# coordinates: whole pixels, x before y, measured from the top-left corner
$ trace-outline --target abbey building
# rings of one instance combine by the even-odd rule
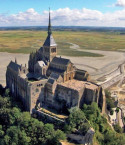
[[[10,90],[13,95],[13,96],[18,97],[21,99],[24,105],[26,110],[32,112],[32,110],[38,107],[42,107],[51,108],[61,111],[62,111],[67,108],[68,109],[75,106],[82,107],[84,103],[90,104],[94,101],[97,102],[100,107],[102,107],[103,101],[102,88],[96,84],[90,82],[90,77],[87,71],[83,70],[77,69],[72,62],[68,59],[63,58],[61,57],[57,57],[57,45],[53,37],[51,28],[51,24],[50,13],[49,14],[49,15],[48,35],[42,47],[37,51],[29,54],[28,69],[26,65],[24,66],[17,64],[17,63],[16,59],[15,62],[11,61],[7,67],[6,76],[6,84],[7,86]]]

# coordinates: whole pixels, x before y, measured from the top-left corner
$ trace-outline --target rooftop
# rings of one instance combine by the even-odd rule
[[[70,61],[71,60],[59,57],[54,57],[51,63],[62,65],[68,65],[68,64]]]
[[[14,70],[15,71],[19,71],[17,70],[21,68],[21,66],[16,63],[12,61],[11,61],[8,66],[10,68]]]
[[[94,90],[98,88],[98,86],[89,82],[83,81],[81,81],[73,79],[74,80],[70,80],[66,82],[60,84],[62,85],[62,86],[76,90],[78,90],[78,91],[82,89],[82,88],[86,88],[89,89]]]
[[[49,35],[48,35],[43,45],[44,46],[57,46],[57,45],[52,35],[53,34]]]
[[[47,80],[47,77],[38,75],[39,74],[28,73],[27,76],[29,82],[34,82],[43,80]]]

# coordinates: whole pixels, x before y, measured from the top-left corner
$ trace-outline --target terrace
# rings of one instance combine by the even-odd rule
[[[62,86],[70,88],[75,90],[79,90],[78,91],[82,89],[83,88],[85,88],[93,90],[97,89],[99,87],[97,85],[93,84],[90,82],[81,81],[73,79],[74,80],[70,80],[64,83],[61,83]]]

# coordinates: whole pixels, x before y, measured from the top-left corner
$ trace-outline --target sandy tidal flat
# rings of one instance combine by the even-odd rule
[[[125,60],[125,53],[123,52],[106,51],[94,50],[86,50],[88,51],[101,54],[105,56],[103,57],[68,57],[62,56],[62,57],[68,58],[75,64],[77,68],[87,70],[90,74],[92,79],[96,79],[112,71],[117,68],[119,64],[122,64]],[[27,54],[17,54],[2,52],[0,52],[0,85],[1,83],[4,87],[6,83],[5,79],[5,75],[7,66],[12,59],[14,62],[16,57],[18,63],[21,64],[25,65],[26,62],[26,64],[28,63],[29,55]]]

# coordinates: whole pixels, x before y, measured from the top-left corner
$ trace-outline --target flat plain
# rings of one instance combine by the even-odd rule
[[[117,68],[119,64],[122,64],[125,60],[125,35],[120,35],[120,33],[113,32],[107,33],[109,32],[82,32],[76,31],[78,32],[70,31],[55,31],[54,30],[53,35],[58,46],[58,56],[62,55],[62,57],[69,58],[77,67],[81,69],[86,70],[90,73],[92,79],[95,80]],[[14,31],[0,31],[0,83],[4,85],[5,87],[5,76],[6,68],[10,61],[15,59],[16,57],[19,64],[23,64],[23,65],[28,62],[29,53],[38,49],[42,46],[45,40],[47,35],[46,31],[37,31],[25,30],[27,31],[21,30],[18,30]]]
[[[115,51],[124,51],[125,49],[125,35],[122,35],[118,32],[93,32],[67,31],[55,31],[54,30],[53,35],[58,45],[58,53],[59,55],[72,56],[84,56],[97,57],[101,57],[102,55],[97,53],[93,53],[85,51],[72,50],[72,54],[71,51],[71,47],[70,49],[71,44],[69,43],[75,43],[73,44],[79,45],[80,49],[91,50],[103,50],[110,51],[108,50]],[[22,53],[29,53],[32,51],[34,51],[40,47],[41,47],[45,39],[46,39],[47,33],[46,31],[41,31],[21,30],[14,30],[12,31],[0,31],[0,52]]]

